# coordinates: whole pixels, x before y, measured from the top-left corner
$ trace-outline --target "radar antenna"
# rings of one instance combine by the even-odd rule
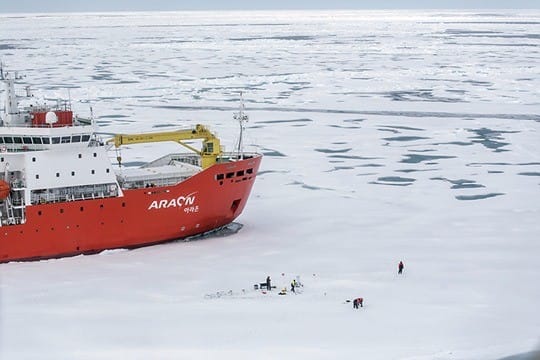
[[[233,119],[238,120],[240,128],[240,132],[239,137],[237,149],[238,155],[240,159],[243,159],[243,132],[245,128],[245,123],[249,120],[249,116],[244,112],[245,108],[243,98],[243,92],[240,92],[240,101],[239,112],[235,113],[234,112]]]

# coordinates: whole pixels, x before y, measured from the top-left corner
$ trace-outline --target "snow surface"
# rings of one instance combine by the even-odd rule
[[[244,91],[249,116],[246,151],[256,149],[266,155],[247,207],[238,221],[245,225],[239,233],[229,236],[54,260],[0,265],[0,359],[291,359],[493,359],[533,350],[539,346],[540,250],[540,54],[539,11],[506,11],[491,12],[453,11],[215,12],[0,15],[0,55],[9,68],[23,72],[42,98],[72,97],[77,112],[87,116],[90,102],[104,133],[157,130],[204,123],[216,130],[231,151],[238,131],[231,114],[236,110],[240,91]],[[172,144],[132,146],[122,153],[127,164],[135,165],[178,149]],[[298,275],[305,285],[301,294],[284,296],[252,290],[270,274],[279,290]],[[356,310],[345,300],[362,296],[366,307]],[[397,276],[397,262],[405,261],[404,275]]]

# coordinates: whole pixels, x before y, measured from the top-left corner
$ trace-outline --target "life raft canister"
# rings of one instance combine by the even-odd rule
[[[2,200],[6,199],[9,195],[11,189],[9,185],[6,181],[2,180],[0,180],[0,200]]]

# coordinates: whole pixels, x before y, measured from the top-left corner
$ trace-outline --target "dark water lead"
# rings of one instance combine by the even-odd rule
[[[356,167],[352,166],[335,166],[334,168],[326,171],[324,172],[333,172],[341,170],[352,170]]]
[[[500,360],[540,360],[540,350],[535,350],[537,351],[532,351],[530,352],[513,355],[499,359]]]
[[[261,150],[264,156],[277,157],[286,157],[286,155],[276,150],[263,148]]]
[[[333,190],[335,189],[319,187],[305,184],[305,183],[297,181],[295,181],[286,185],[300,185],[302,188],[310,190]]]
[[[405,156],[405,159],[404,159],[399,162],[406,163],[420,163],[426,161],[430,161],[434,160],[445,159],[456,158],[456,156],[446,156],[424,155],[412,154],[403,155]],[[434,163],[429,163],[432,164],[436,164]]]
[[[92,80],[102,81],[109,81],[118,80],[120,79],[115,78],[112,73],[102,72],[104,73],[99,73],[95,75],[91,75]]]
[[[428,111],[424,112],[412,111],[371,111],[339,109],[302,108],[296,107],[292,108],[280,107],[249,107],[253,111],[272,111],[302,113],[315,113],[346,114],[368,115],[421,118],[427,117],[440,118],[459,118],[482,119],[502,119],[527,120],[540,121],[540,114],[484,114],[480,113],[472,114],[464,113],[432,112]],[[147,105],[154,108],[186,110],[206,110],[229,111],[236,111],[238,107],[212,106],[189,106],[167,105]],[[265,76],[273,76],[271,73]],[[396,128],[407,128],[405,127],[393,127]],[[424,131],[424,129],[416,129]],[[294,75],[293,73],[288,75]]]
[[[434,177],[436,178],[431,178],[431,180],[440,180],[448,182],[454,185],[450,188],[452,189],[456,189],[475,188],[483,188],[486,186],[479,184],[477,184],[476,181],[472,180],[463,179],[453,180],[441,177]]]
[[[327,125],[330,127],[342,129],[359,129],[362,127],[353,125],[349,126],[347,126],[332,124],[334,125]]]
[[[433,168],[431,169],[399,169],[394,171],[398,172],[407,173],[418,172],[433,171],[438,170],[442,170],[437,168]]]
[[[344,153],[348,152],[353,149],[352,148],[338,149],[334,150],[332,149],[328,149],[316,148],[315,151],[319,152],[332,154],[333,153]]]
[[[119,114],[113,114],[109,115],[105,115],[99,116],[99,119],[116,119],[127,118],[130,116]]]
[[[464,146],[468,146],[473,145],[473,142],[454,141],[453,141],[451,142],[447,142],[435,143],[431,144],[436,146],[440,145],[451,145]]]
[[[266,174],[270,174],[274,173],[285,174],[291,172],[289,171],[284,171],[270,170],[266,170],[264,171],[259,171],[257,174],[257,176],[260,176]]]
[[[345,155],[336,154],[332,155],[329,155],[330,158],[344,159],[363,160],[371,160],[380,159],[382,158],[376,157],[365,157],[353,155]]]
[[[518,175],[529,176],[540,176],[540,172],[520,172],[522,173],[518,173]]]
[[[431,139],[427,137],[413,136],[396,136],[398,137],[393,137],[383,138],[383,140],[390,141],[414,141],[428,139]]]
[[[266,40],[284,40],[301,41],[314,40],[317,38],[313,36],[296,35],[292,35],[290,36],[278,36],[256,37],[247,37],[235,38],[231,38],[228,40],[235,41],[245,41]]]
[[[480,200],[494,197],[502,195],[505,195],[505,193],[487,193],[489,194],[469,195],[459,195],[454,197],[458,200]]]
[[[501,141],[503,139],[502,134],[511,133],[517,133],[520,131],[502,131],[494,130],[486,128],[481,128],[479,129],[468,129],[466,130],[473,133],[477,135],[471,139],[475,143],[479,143],[486,147],[486,148],[495,150],[497,152],[506,151],[510,151],[502,148],[510,143]]]
[[[402,183],[411,182],[411,183],[416,181],[416,179],[412,178],[405,178],[397,176],[389,176],[385,177],[380,177],[377,179],[378,181],[389,182],[393,182]]]
[[[416,179],[410,178],[405,178],[394,176],[388,176],[386,177],[380,177],[376,180],[378,181],[370,182],[370,184],[382,185],[399,186],[408,186],[414,184],[412,183],[416,181]]]
[[[409,186],[413,184],[412,182],[403,183],[399,182],[385,182],[371,181],[373,182],[369,182],[369,184],[381,185],[394,186]]]
[[[173,124],[157,124],[152,126],[153,128],[157,128],[174,127],[178,125]]]
[[[262,121],[258,121],[257,124],[267,124],[286,123],[302,123],[313,122],[313,120],[309,119],[305,118],[307,119],[301,119],[283,120],[274,120]]]
[[[426,131],[425,129],[412,127],[404,126],[394,126],[386,125],[382,125],[379,127],[385,128],[401,130],[405,130],[422,131]]]
[[[453,97],[447,97],[435,96],[432,89],[417,89],[419,90],[403,91],[397,91],[383,92],[379,94],[394,101],[421,101],[438,102],[453,103],[464,102],[464,100],[459,98]]]
[[[360,119],[347,119],[343,120],[343,122],[348,123],[357,123],[365,121],[367,119],[358,118]]]

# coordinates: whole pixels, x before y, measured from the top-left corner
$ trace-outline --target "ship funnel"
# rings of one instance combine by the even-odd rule
[[[46,121],[46,123],[51,125],[56,123],[57,121],[58,123],[58,118],[55,112],[51,111],[50,111],[46,113],[45,123]]]

